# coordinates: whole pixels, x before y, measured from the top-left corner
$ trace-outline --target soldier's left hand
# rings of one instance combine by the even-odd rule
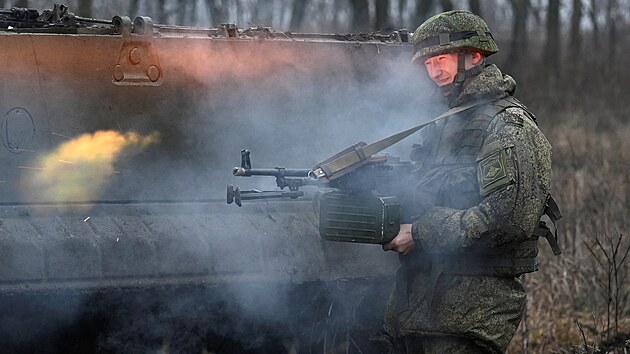
[[[407,255],[409,253],[415,248],[415,243],[412,237],[412,233],[411,232],[412,228],[412,224],[401,224],[399,233],[397,235],[393,240],[388,243],[383,245],[383,250],[387,251],[391,250],[403,255]]]

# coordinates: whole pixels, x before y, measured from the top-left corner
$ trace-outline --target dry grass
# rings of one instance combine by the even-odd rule
[[[509,348],[509,353],[573,353],[596,352],[592,348],[606,349],[610,353],[624,353],[623,344],[625,339],[630,339],[630,258],[622,258],[630,246],[629,210],[630,192],[630,125],[610,112],[581,112],[569,111],[555,115],[552,120],[544,121],[544,116],[552,112],[540,114],[542,128],[554,146],[553,191],[563,210],[559,236],[563,254],[555,258],[544,240],[540,244],[541,271],[524,276],[528,291],[528,307],[527,314]],[[600,119],[608,122],[602,126]]]

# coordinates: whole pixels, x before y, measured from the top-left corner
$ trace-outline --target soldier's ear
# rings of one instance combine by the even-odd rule
[[[483,55],[481,53],[477,52],[472,52],[472,63],[473,65],[477,65],[481,63],[483,59]]]

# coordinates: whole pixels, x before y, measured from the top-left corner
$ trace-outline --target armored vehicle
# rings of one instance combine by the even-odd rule
[[[248,202],[239,209],[225,203],[225,186],[232,182],[231,168],[238,163],[240,149],[249,148],[255,165],[309,166],[357,140],[376,138],[405,126],[412,111],[411,99],[417,96],[407,66],[412,51],[405,31],[362,34],[312,34],[281,32],[262,27],[242,29],[231,23],[213,29],[154,24],[150,18],[117,16],[110,20],[96,20],[73,15],[65,5],[56,5],[52,10],[0,9],[0,161],[0,344],[4,351],[29,352],[214,352],[218,353],[371,352],[380,327],[381,312],[394,277],[397,259],[377,246],[338,243],[321,240],[310,199]]]

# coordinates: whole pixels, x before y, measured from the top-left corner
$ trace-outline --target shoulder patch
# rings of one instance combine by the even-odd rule
[[[494,182],[507,176],[505,161],[503,161],[501,153],[496,153],[493,155],[488,157],[480,162],[480,172],[482,189],[488,186]]]
[[[510,149],[501,149],[486,156],[478,162],[477,175],[478,173],[478,181],[480,189],[480,195],[485,196],[498,189],[504,186],[511,184],[514,180],[515,171],[513,171],[514,167],[510,160]]]

